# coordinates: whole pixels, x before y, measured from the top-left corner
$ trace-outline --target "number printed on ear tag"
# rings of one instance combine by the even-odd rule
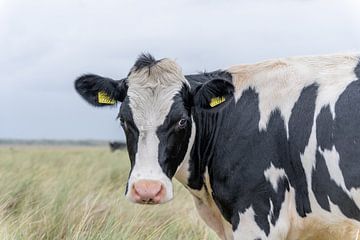
[[[223,96],[219,97],[216,97],[211,99],[210,104],[209,102],[210,107],[214,107],[224,102],[225,102],[225,97]]]
[[[100,91],[99,93],[98,91],[98,103],[105,104],[113,105],[116,104],[116,101],[108,96],[104,91]]]

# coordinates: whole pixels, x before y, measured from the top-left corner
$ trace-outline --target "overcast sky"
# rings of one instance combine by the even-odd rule
[[[84,73],[94,73],[118,79],[126,75],[140,52],[150,52],[158,58],[168,57],[176,60],[182,67],[185,74],[205,70],[214,70],[241,63],[250,63],[266,59],[297,55],[318,54],[353,51],[360,52],[360,0],[267,0],[229,1],[202,0],[198,1],[162,0],[127,1],[109,0],[98,1],[92,0],[40,0],[34,1],[0,0],[0,138],[45,139],[123,139],[123,132],[115,118],[118,112],[117,108],[104,109],[94,108],[85,103],[73,90],[73,79]]]

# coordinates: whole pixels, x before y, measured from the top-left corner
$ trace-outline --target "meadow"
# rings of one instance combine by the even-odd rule
[[[191,197],[187,190],[174,180],[175,197],[171,202],[156,206],[147,206],[130,203],[125,199],[124,192],[129,169],[129,162],[127,153],[123,151],[112,153],[105,147],[23,146],[0,146],[0,240],[51,240],[64,239],[79,240],[92,239],[115,240],[127,239],[131,240],[180,239],[217,239],[212,231],[207,228],[197,214]]]

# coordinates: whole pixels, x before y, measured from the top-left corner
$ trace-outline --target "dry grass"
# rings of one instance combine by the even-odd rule
[[[0,147],[0,240],[20,239],[33,240],[80,239],[139,239],[143,240],[160,239],[216,239],[215,235],[204,225],[197,215],[190,194],[179,184],[175,183],[175,199],[169,203],[159,206],[143,206],[130,203],[124,198],[124,190],[129,168],[129,161],[126,152],[110,153],[107,148],[53,147]]]

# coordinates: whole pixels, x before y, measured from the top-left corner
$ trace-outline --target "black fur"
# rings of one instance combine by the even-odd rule
[[[102,91],[106,92],[109,97],[118,101],[122,102],[126,96],[127,90],[127,86],[126,79],[119,80],[117,81],[109,78],[105,78],[97,75],[91,74],[86,74],[76,79],[74,84],[76,90],[86,101],[92,105],[101,107],[104,106],[108,106],[108,104],[103,104],[98,102],[98,91]]]
[[[234,87],[231,82],[221,79],[213,79],[201,85],[201,87],[198,87],[198,91],[195,94],[194,99],[194,103],[202,108],[206,108],[207,109],[212,108],[209,104],[212,98],[219,97],[225,97],[225,99],[231,99],[234,91]]]
[[[360,175],[358,170],[360,165],[360,89],[360,80],[357,80],[348,85],[344,92],[340,96],[335,106],[335,113],[333,137],[334,137],[333,142],[340,156],[340,168],[344,176],[345,184],[348,189],[360,187]],[[360,65],[357,66],[357,79],[360,79],[360,75],[358,71]]]
[[[137,59],[134,65],[134,70],[137,71],[138,71],[144,68],[149,68],[149,69],[161,60],[156,60],[151,54],[147,53],[142,53]]]
[[[209,81],[216,79],[220,79],[225,80],[231,83],[232,81],[232,77],[230,73],[222,70],[216,70],[218,71],[206,72],[190,75],[185,75],[185,77],[189,82],[191,86],[192,91],[194,91],[193,95],[194,93],[195,95],[196,90],[203,84]]]
[[[115,142],[109,142],[109,146],[112,153],[113,152],[117,150],[121,150],[126,148],[127,147],[126,143],[122,142],[118,142],[114,141]]]
[[[135,164],[135,156],[137,152],[137,148],[139,136],[139,131],[137,127],[134,122],[133,117],[132,111],[129,105],[129,99],[130,98],[126,97],[121,105],[120,111],[118,117],[120,119],[121,125],[122,126],[125,133],[127,146],[128,153],[130,160],[131,168],[129,173],[129,177]],[[128,183],[126,186],[125,194],[127,193],[128,189]]]
[[[317,130],[316,134],[318,145],[321,151],[336,149],[339,155],[339,165],[344,178],[346,188],[350,190],[352,188],[358,188],[360,185],[360,177],[358,171],[360,163],[359,157],[360,155],[360,130],[359,126],[360,112],[360,80],[357,80],[348,85],[344,92],[340,96],[335,105],[335,118],[334,120],[329,106],[323,107],[320,112],[317,118]],[[339,185],[335,181],[331,179],[324,157],[318,149],[316,155],[316,168],[313,169],[312,188],[319,205],[330,212],[330,206],[329,199],[336,204],[345,216],[353,219],[360,220],[360,210],[355,203]],[[358,79],[360,78],[359,64],[355,70]]]
[[[271,225],[275,225],[279,217],[281,206],[290,187],[294,188],[297,214],[304,217],[312,211],[309,200],[308,185],[300,156],[305,152],[314,123],[315,105],[319,86],[314,84],[304,88],[292,110],[287,132],[286,125],[280,111],[276,108],[271,114],[265,130],[259,130],[260,113],[258,92],[252,88],[246,89],[235,103],[231,74],[225,71],[216,71],[209,73],[205,73],[185,76],[191,86],[191,90],[186,86],[174,97],[174,101],[164,123],[155,131],[160,140],[158,161],[163,171],[169,178],[173,177],[186,152],[192,127],[191,116],[196,123],[196,134],[189,165],[190,176],[187,183],[190,188],[200,190],[204,185],[204,174],[207,166],[212,190],[212,196],[225,219],[232,225],[234,231],[240,222],[239,213],[243,213],[251,206],[254,210],[256,223],[268,236]],[[360,211],[354,202],[331,178],[321,151],[331,150],[334,146],[340,155],[340,168],[344,176],[345,184],[348,189],[360,187],[359,163],[360,149],[360,129],[359,125],[360,113],[360,80],[351,82],[335,104],[335,119],[333,119],[329,107],[325,105],[316,119],[316,136],[317,140],[316,163],[312,175],[312,189],[319,204],[324,209],[330,212],[330,199],[349,218],[360,220]],[[111,97],[123,102],[119,115],[124,127],[131,164],[131,172],[135,163],[139,131],[133,120],[128,98],[126,98],[126,80],[116,81],[93,75],[85,75],[75,82],[76,89],[89,103],[98,106],[93,95],[100,90],[106,91]],[[274,190],[272,184],[265,178],[264,173],[271,165],[285,171],[286,176],[278,179],[278,189]],[[144,68],[150,68],[159,61],[148,54],[142,54],[135,63],[133,70],[137,71]],[[210,98],[224,96],[226,101],[214,107],[209,106]],[[178,128],[180,119],[185,119],[187,123],[186,127]],[[360,64],[355,69],[356,77],[360,79]],[[273,210],[270,214],[270,200],[273,205]]]
[[[186,102],[189,101],[187,92],[188,90],[186,86],[184,85],[181,92],[174,96],[174,102],[163,124],[158,128],[156,132],[160,141],[158,151],[158,159],[159,163],[162,168],[164,173],[171,179],[174,175],[178,167],[181,163],[185,156],[189,142],[189,139],[191,134],[192,124],[189,106],[190,105]],[[186,121],[185,127],[179,128],[179,121],[182,119]]]
[[[303,89],[298,99],[293,108],[288,127],[289,129],[289,158],[282,162],[282,166],[283,166],[292,186],[295,188],[296,204],[296,209],[300,216],[305,217],[307,213],[311,212],[310,202],[308,192],[308,186],[304,169],[303,170],[300,154],[303,154],[308,143],[313,125],[314,114],[315,110],[315,104],[317,95],[318,87],[315,83]]]
[[[231,98],[214,109],[203,108],[195,103],[193,114],[196,125],[196,137],[191,158],[190,168],[191,174],[188,185],[192,188],[200,189],[203,181],[202,177],[206,166],[208,167],[210,180],[213,192],[213,197],[223,215],[233,225],[233,231],[237,228],[239,221],[239,213],[245,212],[251,205],[256,213],[255,221],[265,233],[269,234],[271,224],[275,224],[278,218],[280,210],[286,191],[289,191],[289,184],[286,178],[279,180],[277,193],[272,186],[264,177],[264,172],[272,163],[277,166],[281,165],[279,157],[287,143],[285,126],[282,118],[278,112],[274,112],[270,118],[266,132],[259,132],[258,125],[260,114],[258,107],[258,94],[252,89],[247,89],[237,103]],[[275,208],[270,222],[266,221],[270,210],[270,198]]]

